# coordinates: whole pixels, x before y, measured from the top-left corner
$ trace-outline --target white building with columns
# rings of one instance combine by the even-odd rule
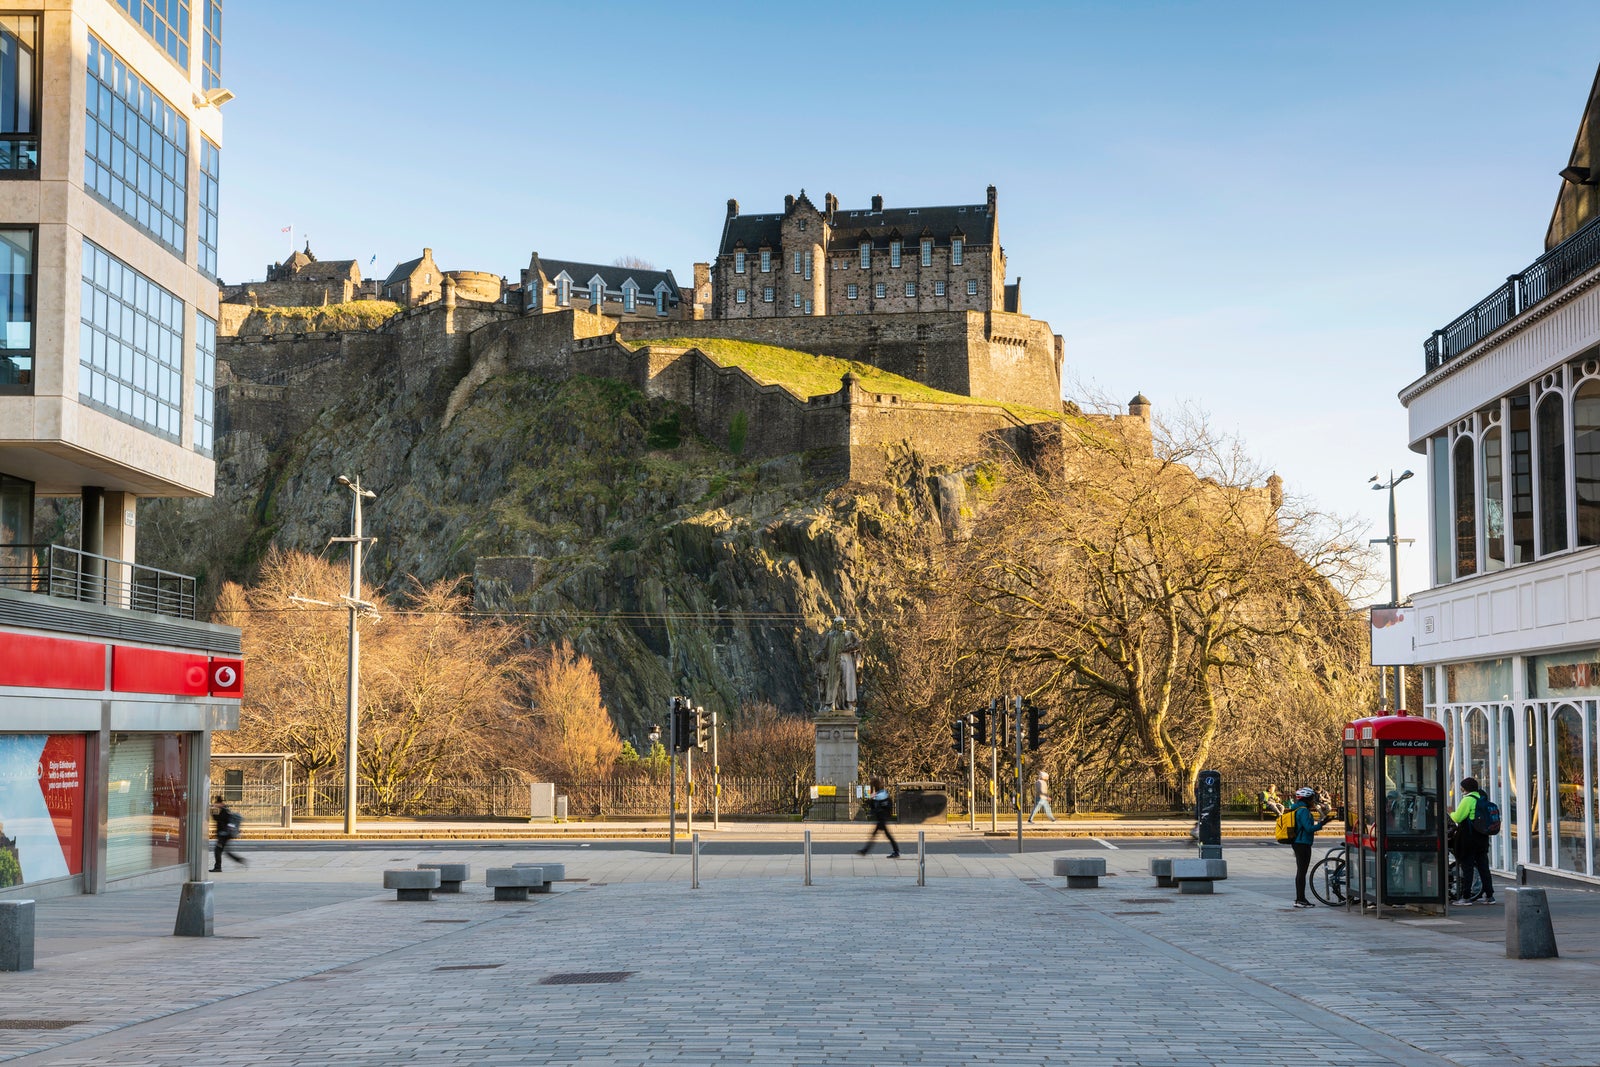
[[[1506,827],[1491,849],[1495,868],[1598,877],[1596,776],[1600,736],[1600,157],[1600,82],[1596,78],[1546,238],[1546,252],[1425,342],[1425,373],[1399,394],[1408,412],[1410,448],[1427,457],[1431,588],[1413,597],[1417,663],[1422,675],[1425,713],[1445,724],[1451,739],[1451,785],[1473,774],[1502,807]]]

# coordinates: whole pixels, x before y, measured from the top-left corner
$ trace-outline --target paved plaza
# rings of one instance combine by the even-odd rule
[[[1229,877],[1211,897],[1158,889],[1146,872],[1151,855],[1189,855],[1179,840],[1032,838],[1021,856],[1010,838],[931,833],[921,887],[914,828],[901,828],[903,859],[853,854],[865,830],[848,826],[815,833],[811,886],[805,886],[798,829],[771,826],[705,835],[695,889],[686,842],[670,857],[663,841],[246,842],[248,865],[217,874],[215,938],[172,938],[176,885],[39,902],[36,970],[0,976],[0,1058],[43,1064],[847,1064],[851,1065],[1228,1064],[1597,1064],[1592,1022],[1600,1007],[1600,894],[1550,890],[1561,960],[1506,960],[1503,908],[1461,909],[1447,918],[1376,919],[1336,909],[1292,910],[1290,850],[1251,840],[1228,845]],[[475,877],[462,894],[403,904],[380,888],[382,870],[436,861],[470,862]],[[481,881],[484,868],[540,859],[566,863],[567,881],[525,903],[496,903]],[[1050,872],[1062,855],[1104,856],[1110,873],[1099,889],[1071,890]]]

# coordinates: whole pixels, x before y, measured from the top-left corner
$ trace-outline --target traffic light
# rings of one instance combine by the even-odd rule
[[[710,737],[712,716],[701,707],[696,706],[692,710],[694,747],[701,750],[707,750],[710,745]]]
[[[957,718],[951,724],[952,748],[958,755],[964,753],[966,746],[967,722],[965,718]]]
[[[988,743],[988,708],[980,705],[972,714],[972,726],[974,743],[980,747]]]
[[[672,710],[673,720],[673,751],[678,752],[686,752],[694,745],[694,727],[690,704],[686,698],[674,697]]]
[[[1026,717],[1027,731],[1027,743],[1029,751],[1036,751],[1040,744],[1040,715],[1039,708],[1030,701],[1024,700],[1023,705],[1023,711]]]

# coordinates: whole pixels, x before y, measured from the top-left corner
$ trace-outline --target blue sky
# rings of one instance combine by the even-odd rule
[[[239,96],[225,108],[220,268],[227,282],[255,278],[288,252],[287,224],[323,258],[376,258],[376,274],[430,246],[443,267],[515,274],[532,252],[599,263],[637,254],[689,281],[692,263],[713,256],[729,196],[751,212],[780,210],[784,193],[836,193],[847,208],[881,193],[890,206],[981,202],[988,183],[998,186],[1000,234],[1027,311],[1065,336],[1069,394],[1148,395],[1158,409],[1193,403],[1319,506],[1386,530],[1386,495],[1366,490],[1373,472],[1423,467],[1410,452],[1397,390],[1420,375],[1422,340],[1537,256],[1584,102],[1600,61],[1600,4],[1550,0],[1540,4],[1199,2],[594,5],[237,0],[226,8],[223,82]],[[1399,488],[1404,590],[1426,587],[1426,516],[1421,478]]]

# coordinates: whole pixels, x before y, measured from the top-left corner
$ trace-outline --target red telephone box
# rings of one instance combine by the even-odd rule
[[[1350,902],[1372,907],[1380,914],[1385,905],[1437,905],[1442,912],[1447,905],[1447,872],[1445,792],[1445,731],[1439,723],[1403,713],[1354,720],[1344,727],[1344,766],[1346,813],[1347,896]]]

